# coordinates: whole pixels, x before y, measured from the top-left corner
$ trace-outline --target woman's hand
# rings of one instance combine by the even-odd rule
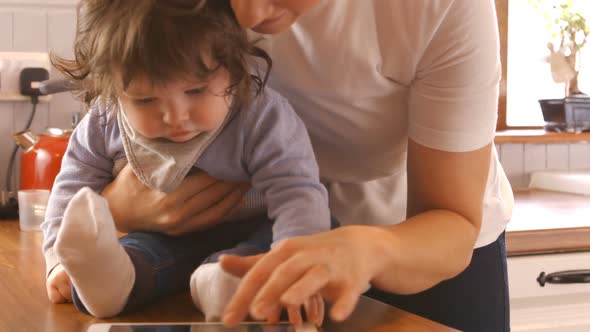
[[[341,321],[347,318],[355,307],[359,297],[366,289],[371,280],[385,264],[382,243],[391,243],[390,234],[378,227],[362,226],[346,226],[324,233],[289,239],[279,244],[266,254],[244,257],[225,255],[221,257],[221,265],[227,271],[237,276],[244,276],[236,293],[226,308],[223,320],[227,326],[237,325],[249,313],[256,319],[263,320],[275,317],[280,307],[299,308],[316,293],[320,293],[324,298],[333,303],[330,313],[331,318],[336,321]]]
[[[46,281],[46,288],[49,300],[53,303],[63,303],[72,301],[71,288],[71,281],[69,276],[63,268],[62,264],[58,264],[51,272]]]
[[[135,175],[128,164],[123,169],[113,182],[103,190],[102,195],[107,199],[118,230],[125,232],[134,231],[153,231],[160,232],[170,235],[179,235],[207,228],[217,223],[237,206],[239,205],[244,194],[249,189],[249,185],[219,181],[202,172],[188,175],[174,192],[167,194],[153,190],[143,184]]]

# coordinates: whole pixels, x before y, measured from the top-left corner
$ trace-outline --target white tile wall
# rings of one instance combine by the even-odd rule
[[[523,166],[524,170],[524,179],[525,183],[529,183],[530,179],[529,173],[533,171],[546,169],[546,163],[547,159],[546,154],[547,145],[543,144],[524,144],[524,156],[523,160],[524,164]]]
[[[501,153],[499,157],[505,172],[513,187],[522,187],[526,182],[525,174],[524,169],[524,144],[503,144],[501,147]]]
[[[586,143],[581,143],[577,144],[569,145],[569,165],[570,169],[590,169],[590,144]]]
[[[569,144],[548,144],[547,147],[547,169],[560,170],[568,170],[570,166],[569,161]]]
[[[72,42],[74,37],[76,18],[75,8],[76,0],[0,0],[0,51],[41,51],[52,52],[61,56],[72,56]],[[27,102],[0,102],[0,188],[4,188],[7,164],[13,147],[12,133],[22,130],[31,111],[31,105]],[[36,132],[42,132],[48,127],[58,127],[65,128],[70,126],[72,113],[81,111],[82,107],[80,103],[74,100],[72,96],[68,94],[55,95],[49,103],[40,103],[31,129]],[[58,74],[54,71],[50,74],[50,78],[59,78]]]
[[[590,143],[582,142],[581,143],[565,144],[502,144],[498,147],[500,160],[513,188],[524,188],[528,186],[531,171],[548,169],[557,170],[579,170],[586,169],[590,170]]]

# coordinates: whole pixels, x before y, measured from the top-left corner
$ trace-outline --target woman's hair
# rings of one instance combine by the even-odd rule
[[[246,33],[238,24],[228,0],[81,0],[78,6],[77,30],[74,45],[74,61],[52,55],[52,64],[75,84],[78,96],[89,105],[98,99],[109,104],[117,98],[117,87],[125,90],[134,78],[144,77],[156,84],[163,84],[170,80],[192,76],[200,80],[207,80],[220,66],[229,72],[230,84],[225,93],[234,97],[234,103],[247,104],[253,96],[258,95],[265,85],[272,62],[268,54],[248,40]],[[266,65],[264,71],[258,70],[256,58],[262,59]]]

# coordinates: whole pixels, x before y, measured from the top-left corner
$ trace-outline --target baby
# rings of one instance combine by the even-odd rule
[[[217,261],[220,253],[251,255],[261,253],[285,239],[325,231],[330,228],[327,192],[319,180],[319,172],[305,127],[285,99],[265,86],[271,62],[267,54],[249,41],[237,22],[227,1],[211,0],[180,1],[164,0],[83,0],[79,3],[74,61],[54,57],[53,64],[80,88],[79,93],[91,109],[73,133],[52,191],[43,228],[45,240],[43,248],[47,267],[47,290],[51,301],[57,303],[71,299],[78,309],[98,317],[107,317],[140,307],[163,296],[190,288],[194,302],[209,320],[219,319],[225,305],[238,286],[239,279],[224,272]],[[175,237],[149,232],[132,232],[119,238],[106,201],[98,194],[127,163],[139,179],[153,190],[172,192],[190,171],[200,170],[222,180],[251,182],[253,189],[245,196],[245,207],[211,229]],[[322,322],[318,315],[308,318]],[[265,63],[267,70],[260,70]]]

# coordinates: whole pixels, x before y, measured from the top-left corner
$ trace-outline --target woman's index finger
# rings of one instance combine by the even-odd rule
[[[271,251],[256,262],[252,268],[248,271],[240,283],[239,287],[226,308],[223,320],[226,325],[233,326],[244,320],[250,309],[252,302],[260,290],[267,281],[272,272],[284,261],[288,258],[288,254],[285,250]]]

